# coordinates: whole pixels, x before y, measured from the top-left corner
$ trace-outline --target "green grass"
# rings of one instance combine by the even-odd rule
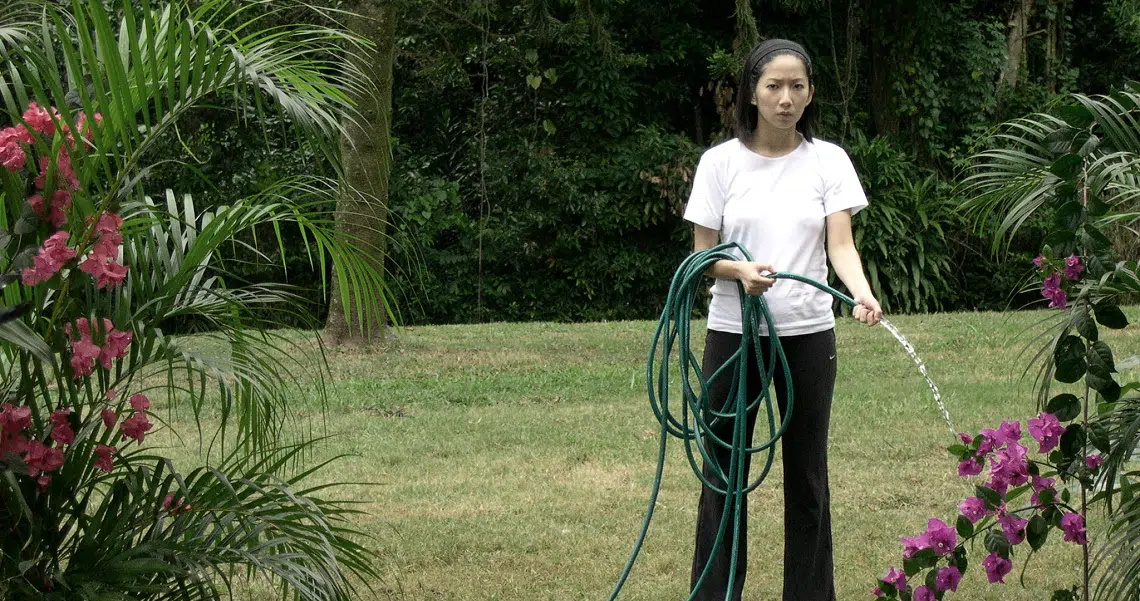
[[[401,333],[397,344],[381,352],[330,351],[334,379],[330,415],[314,424],[335,436],[321,451],[354,455],[334,464],[320,479],[377,483],[340,490],[341,497],[361,502],[369,517],[361,522],[382,552],[385,582],[373,583],[377,598],[454,601],[605,600],[628,556],[646,508],[656,459],[659,432],[645,394],[645,357],[654,326],[649,321],[587,324],[506,324],[410,328]],[[847,318],[838,326],[839,368],[832,420],[830,458],[837,588],[840,600],[866,599],[875,578],[901,559],[900,536],[918,534],[932,515],[950,520],[973,485],[955,476],[956,461],[943,450],[952,440],[917,369],[886,330],[861,327]],[[1032,378],[1021,378],[1029,356],[1020,356],[1043,312],[899,317],[894,320],[927,363],[958,429],[971,431],[1035,414]],[[698,485],[678,444],[672,444],[652,532],[622,598],[633,600],[685,599],[689,575]],[[1016,583],[1026,555],[1021,548],[1007,585],[988,586],[980,569],[981,547],[959,594],[964,599],[1040,600],[1078,580],[1079,549],[1053,537],[1026,570],[1024,590]],[[768,481],[752,495],[750,567],[745,600],[779,599],[782,574],[782,508],[779,461]],[[1104,333],[1119,359],[1140,353],[1140,337],[1130,330]],[[298,406],[298,415],[313,416],[315,408]],[[194,427],[174,422],[184,436]]]

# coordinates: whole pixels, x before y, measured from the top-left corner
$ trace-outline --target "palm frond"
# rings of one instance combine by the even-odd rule
[[[118,469],[130,470],[130,474],[116,479],[98,506],[84,537],[71,540],[66,552],[69,559],[63,581],[86,582],[87,591],[77,591],[82,598],[119,595],[186,600],[219,598],[216,584],[224,582],[229,589],[236,582],[262,577],[284,595],[307,600],[337,600],[353,598],[356,588],[350,576],[365,580],[379,578],[364,545],[365,536],[349,522],[358,512],[341,503],[320,499],[324,487],[304,487],[303,481],[324,464],[285,480],[271,475],[304,450],[304,445],[283,448],[257,460],[239,452],[231,455],[216,468],[202,467],[181,477],[165,459],[137,456]],[[168,509],[163,505],[166,495],[174,495]]]

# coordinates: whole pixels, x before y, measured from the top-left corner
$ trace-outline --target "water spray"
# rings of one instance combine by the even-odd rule
[[[794,395],[789,364],[781,346],[771,314],[763,296],[748,296],[738,282],[741,301],[742,331],[740,348],[707,381],[703,376],[700,361],[691,350],[690,318],[706,271],[719,260],[752,260],[747,250],[737,243],[725,243],[707,250],[692,253],[679,267],[672,280],[666,302],[655,332],[647,363],[647,389],[654,414],[661,426],[658,461],[647,511],[633,550],[607,601],[615,601],[628,578],[647,536],[659,495],[669,437],[676,437],[684,442],[688,462],[702,484],[717,493],[728,496],[725,510],[714,545],[723,545],[730,517],[735,531],[741,521],[744,497],[763,483],[773,465],[775,445],[787,428],[793,415]],[[903,346],[927,381],[936,402],[953,436],[957,435],[937,387],[913,347],[892,323],[882,318],[881,323]],[[763,317],[771,347],[766,365],[758,365],[762,392],[755,398],[747,398],[748,361],[754,357],[759,361]],[[768,438],[756,446],[747,446],[746,416],[762,405],[767,416]],[[797,274],[775,273],[767,276],[776,279],[795,280],[827,292],[850,307],[857,305],[854,299],[825,284]],[[683,399],[678,417],[670,406],[670,359],[678,342],[677,362]],[[778,424],[770,387],[777,368],[783,371],[786,388],[786,410]],[[709,396],[710,383],[722,377],[733,378],[727,399],[720,411],[711,408]],[[766,451],[763,469],[751,483],[744,480],[744,465],[749,456]],[[739,537],[733,537],[727,589],[731,596],[739,553]],[[728,470],[724,470],[711,454],[710,444],[731,450]],[[693,601],[710,570],[714,558],[710,557],[686,601]],[[724,440],[714,434],[714,428],[728,420],[733,420],[732,440]],[[697,460],[698,454],[714,474],[716,482],[705,477]]]

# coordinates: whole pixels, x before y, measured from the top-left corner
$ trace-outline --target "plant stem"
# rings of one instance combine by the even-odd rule
[[[1088,411],[1090,388],[1086,375],[1085,384],[1082,423],[1084,430],[1084,439],[1082,447],[1082,457],[1088,457],[1088,444],[1089,430]],[[1082,578],[1083,587],[1082,592],[1083,601],[1089,601],[1089,586],[1090,574],[1089,547],[1087,542],[1082,547],[1082,557],[1083,561]],[[1081,478],[1081,514],[1084,527],[1088,529],[1087,508],[1087,486]],[[1088,170],[1086,162],[1081,186],[1082,196],[1082,204],[1087,211],[1088,203]]]
[[[1083,589],[1082,593],[1083,597],[1083,601],[1089,601],[1090,560],[1089,557],[1089,544],[1082,545],[1083,565]],[[1088,451],[1087,447],[1089,431],[1088,420],[1089,386],[1086,379],[1085,392],[1085,397],[1083,405],[1083,417],[1082,417],[1085,434],[1083,449],[1083,455],[1087,457]],[[1082,478],[1081,483],[1081,516],[1086,529],[1088,527],[1087,510],[1088,506],[1087,501],[1087,486]]]

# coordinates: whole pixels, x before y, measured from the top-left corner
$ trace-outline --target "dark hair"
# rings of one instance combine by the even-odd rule
[[[736,136],[747,143],[751,141],[758,124],[759,116],[757,107],[752,104],[752,98],[757,84],[763,74],[765,68],[775,57],[789,55],[798,58],[803,62],[807,73],[809,86],[813,85],[813,72],[811,59],[804,48],[797,43],[781,39],[771,39],[763,42],[753,48],[746,60],[741,76],[736,100],[735,115],[735,124]],[[815,118],[815,104],[809,103],[795,127],[809,143],[813,140],[812,129]]]

